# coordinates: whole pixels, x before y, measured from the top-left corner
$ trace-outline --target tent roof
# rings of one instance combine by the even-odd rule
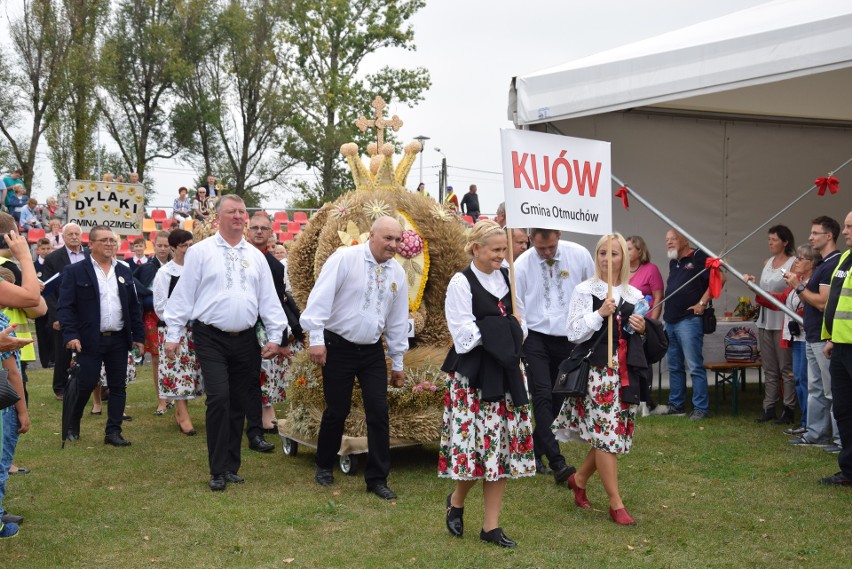
[[[848,103],[852,89],[852,3],[847,0],[777,0],[721,17],[613,49],[514,79],[510,102],[510,117],[519,125],[547,122],[640,107],[659,107],[686,112],[714,113],[852,123],[852,106]]]

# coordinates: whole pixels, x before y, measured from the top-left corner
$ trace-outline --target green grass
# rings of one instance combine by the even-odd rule
[[[26,518],[18,538],[0,542],[0,555],[6,567],[42,568],[231,567],[438,567],[442,568],[691,567],[848,567],[852,532],[852,489],[823,487],[816,480],[837,471],[836,457],[818,449],[790,447],[778,426],[752,423],[761,406],[754,384],[742,398],[740,417],[730,417],[730,403],[709,421],[693,423],[681,417],[639,418],[633,452],[619,460],[621,493],[638,526],[621,528],[608,520],[605,495],[596,477],[587,488],[594,511],[576,510],[569,492],[544,476],[509,482],[500,524],[521,545],[510,552],[477,541],[482,515],[481,489],[473,490],[466,506],[467,535],[462,541],[450,538],[444,526],[444,500],[453,483],[436,478],[436,446],[395,450],[390,485],[401,496],[396,503],[383,502],[365,492],[363,479],[335,473],[337,484],[328,490],[313,484],[313,449],[302,447],[295,458],[282,455],[278,436],[266,436],[279,448],[265,456],[244,449],[241,473],[248,483],[214,494],[208,490],[203,401],[189,405],[199,437],[181,436],[172,416],[155,417],[149,366],[129,388],[128,411],[134,418],[123,431],[134,446],[118,449],[102,444],[104,417],[84,416],[81,441],[60,450],[60,403],[53,399],[48,372],[34,370],[30,375],[32,431],[21,438],[15,462],[33,469],[33,474],[10,477],[5,508]],[[563,447],[570,462],[579,462],[588,448],[574,444]]]

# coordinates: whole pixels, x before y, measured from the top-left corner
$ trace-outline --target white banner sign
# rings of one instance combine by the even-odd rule
[[[120,235],[140,235],[142,231],[142,222],[144,215],[144,186],[140,184],[109,182],[101,182],[86,180],[71,180],[68,186],[68,220],[78,224],[85,233],[96,225],[105,225]]]
[[[545,228],[579,233],[600,235],[612,233],[611,144],[606,142],[504,128],[501,132],[506,216],[507,227]]]

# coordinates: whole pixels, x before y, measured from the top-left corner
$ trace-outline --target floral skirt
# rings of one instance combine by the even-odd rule
[[[166,327],[160,327],[158,331],[158,342],[160,349],[158,371],[158,383],[159,397],[163,399],[186,400],[195,398],[204,394],[202,374],[200,364],[196,358],[194,342],[191,329],[188,327],[185,333],[181,335],[175,358],[171,360],[165,357],[164,348]]]
[[[470,388],[468,378],[458,373],[450,373],[447,378],[447,391],[445,395],[443,421],[439,453],[438,476],[458,480],[478,480],[494,481],[503,478],[516,478],[535,475],[535,459],[533,449],[532,428],[529,405],[516,406],[508,393],[504,402],[480,402],[481,390]]]
[[[620,399],[620,383],[617,368],[600,368],[591,366],[586,398],[567,398],[551,427],[557,439],[561,441],[569,441],[572,433],[579,433],[580,438],[597,449],[614,454],[625,454],[630,451],[635,423],[636,405],[622,403]]]
[[[146,352],[153,355],[158,353],[159,344],[158,331],[158,325],[159,319],[156,313],[153,309],[148,309],[143,311],[144,341],[144,347]]]
[[[289,375],[289,371],[292,359],[297,353],[303,350],[303,343],[293,339],[289,344],[289,348],[292,354],[289,359],[279,355],[270,360],[266,359],[262,360],[260,376],[260,381],[262,400],[262,404],[265,408],[276,403],[280,403],[286,400],[286,390],[288,383]]]
[[[132,352],[128,352],[128,360],[125,385],[126,385],[135,380],[137,375],[133,354]],[[108,387],[105,366],[102,364],[100,372],[100,376],[99,380],[102,387]]]

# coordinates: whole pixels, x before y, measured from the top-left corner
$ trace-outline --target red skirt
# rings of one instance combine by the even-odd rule
[[[154,310],[152,309],[148,309],[143,312],[143,323],[145,332],[144,343],[145,351],[153,355],[157,355],[159,343],[158,334],[158,325],[159,319]]]

